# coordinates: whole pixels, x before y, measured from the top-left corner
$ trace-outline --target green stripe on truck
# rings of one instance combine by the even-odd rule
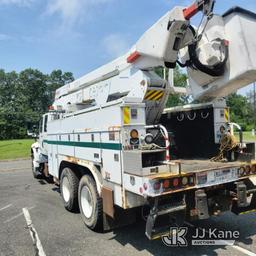
[[[60,141],[56,141],[44,140],[43,142],[51,145],[55,145],[70,146],[86,148],[96,148],[114,150],[120,150],[122,149],[122,145],[121,144],[113,143],[109,143],[91,142],[84,142]]]

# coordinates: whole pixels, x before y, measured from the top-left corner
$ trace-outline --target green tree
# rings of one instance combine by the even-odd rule
[[[50,105],[53,102],[54,98],[55,91],[62,86],[75,80],[74,79],[72,72],[64,72],[64,73],[60,70],[54,70],[48,77],[48,89]]]
[[[19,76],[19,87],[18,89],[20,93],[19,96],[23,101],[23,106],[22,106],[25,111],[30,109],[35,112],[41,113],[47,110],[47,109],[49,102],[47,83],[47,75],[45,75],[41,72],[39,70],[33,69],[27,69],[23,71],[22,71]]]
[[[20,104],[19,106],[18,99],[17,87],[18,81],[18,74],[15,72],[5,73],[4,70],[0,70],[0,139],[12,138],[16,137],[19,138],[19,132],[21,131],[22,123],[19,110]]]
[[[0,70],[0,139],[5,139],[24,138],[26,135],[27,124],[37,122],[42,114],[48,110],[48,106],[52,104],[54,92],[58,88],[74,80],[72,73],[68,72],[64,73],[60,70],[53,71],[50,75],[44,74],[38,70],[34,69],[26,69],[18,74],[15,72],[6,73],[4,70]]]
[[[186,95],[181,95],[183,96],[176,94],[170,94],[170,95],[167,102],[166,107],[173,107],[183,105],[188,103],[188,96]],[[187,75],[181,72],[181,70],[177,67],[176,67],[173,72],[174,78],[174,86],[181,87],[186,87],[187,83]]]
[[[242,126],[243,130],[248,130],[252,129],[254,116],[252,107],[247,98],[241,95],[235,93],[230,95],[227,98],[227,104],[230,109],[231,117],[231,121],[237,123]]]
[[[188,103],[188,96],[183,96],[176,94],[170,94],[167,102],[166,107],[173,107],[186,104]],[[180,69],[181,68],[176,67],[173,71],[174,81],[174,86],[181,87],[186,87],[187,83],[187,75],[183,73]],[[164,74],[164,72],[163,68],[159,67],[160,68],[156,68],[155,71],[159,76],[163,78]],[[168,69],[166,69],[167,78],[168,80]]]

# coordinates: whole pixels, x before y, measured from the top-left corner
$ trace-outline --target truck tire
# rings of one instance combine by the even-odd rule
[[[74,212],[78,210],[78,194],[79,180],[78,178],[73,171],[69,168],[64,168],[61,175],[60,186],[60,190],[64,205],[65,208],[69,211]]]
[[[81,178],[79,185],[78,195],[79,201],[79,206],[82,219],[86,226],[92,230],[98,231],[102,230],[103,216],[103,208],[102,199],[99,195],[97,189],[96,184],[94,180],[91,176],[87,175],[86,175]]]

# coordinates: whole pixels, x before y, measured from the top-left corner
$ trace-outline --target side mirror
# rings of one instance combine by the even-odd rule
[[[34,131],[28,130],[27,131],[27,135],[30,137],[35,138],[35,139],[39,137],[39,135],[38,134],[33,132]]]
[[[28,125],[27,134],[29,137],[35,138],[35,139],[39,137],[38,130],[38,126],[36,125]]]

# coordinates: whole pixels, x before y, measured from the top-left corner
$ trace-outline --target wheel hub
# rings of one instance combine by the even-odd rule
[[[62,187],[62,191],[63,197],[66,203],[67,202],[70,200],[70,185],[67,177],[65,177],[63,178]]]
[[[88,188],[89,187],[85,186],[81,189],[81,202],[82,210],[86,218],[90,218],[92,216],[93,210],[93,202],[91,192]]]

